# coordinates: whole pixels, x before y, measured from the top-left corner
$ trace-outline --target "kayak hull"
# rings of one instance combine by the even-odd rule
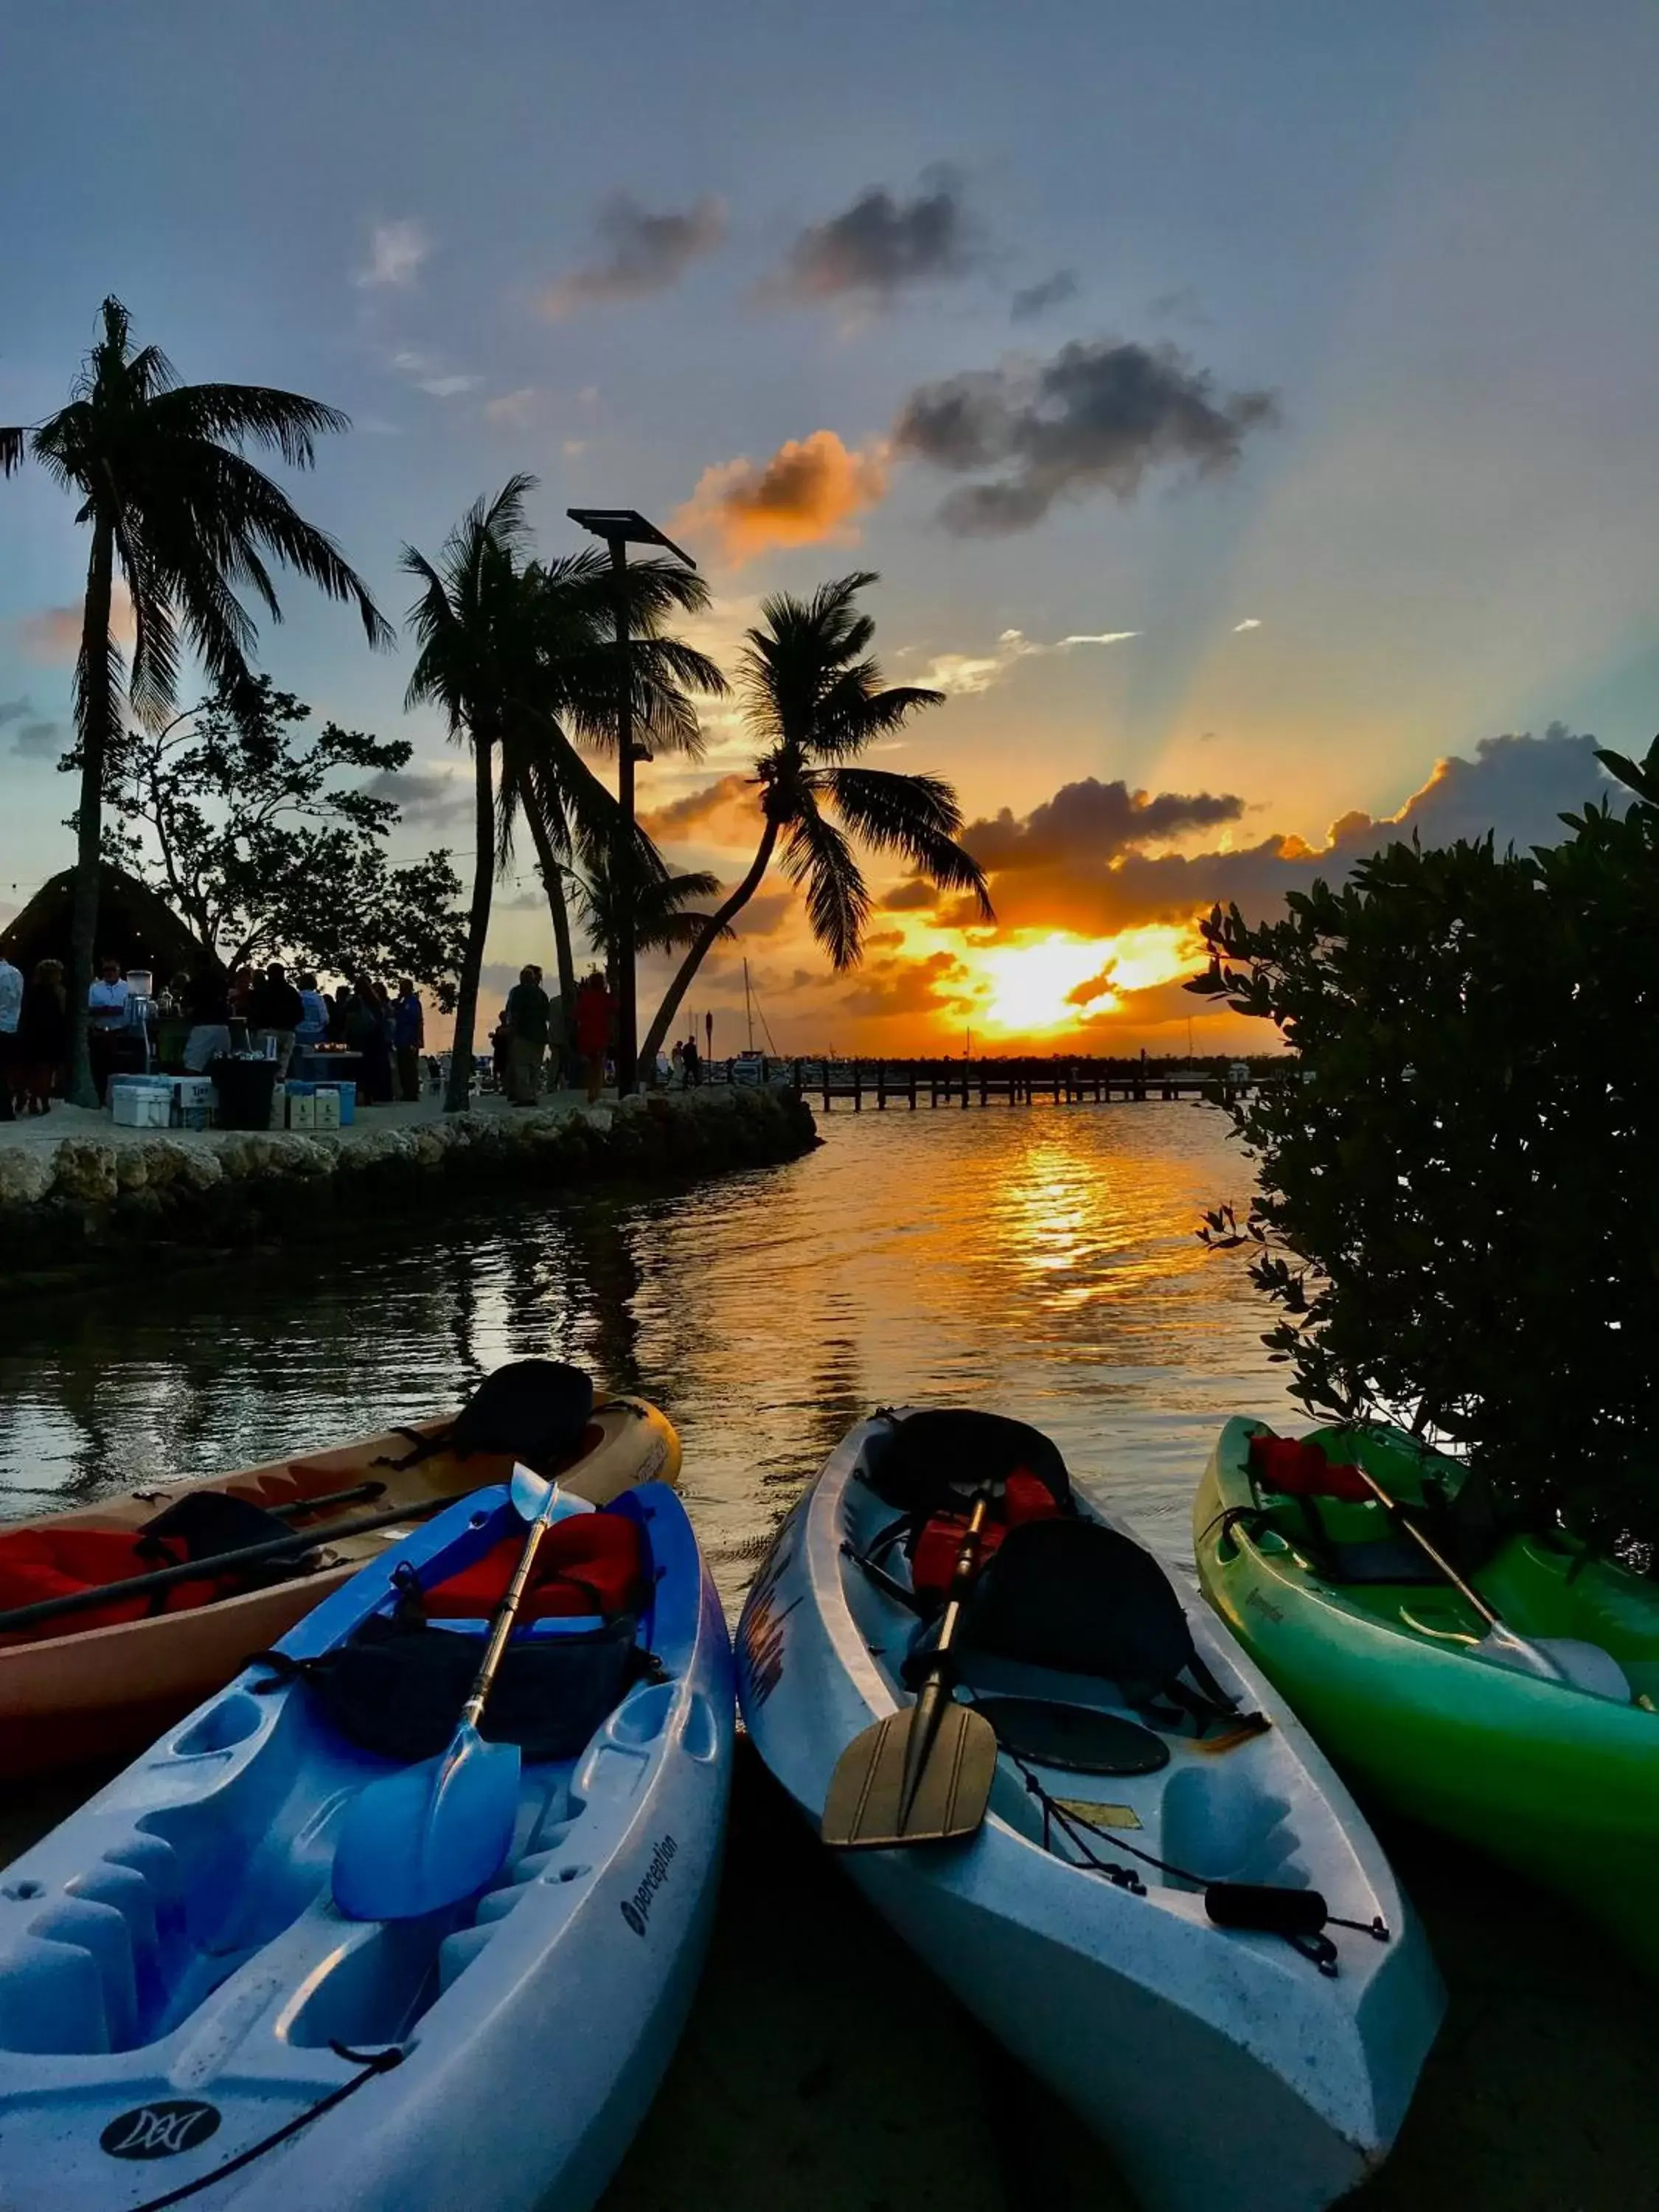
[[[1273,1729],[1217,1757],[1176,1747],[1163,1775],[1101,1784],[1141,1814],[1131,1842],[1193,1860],[1210,1849],[1209,1874],[1264,1879],[1277,1853],[1282,1878],[1327,1891],[1333,1912],[1387,1922],[1389,1942],[1339,1933],[1340,1975],[1329,1980],[1278,1938],[1221,1932],[1206,1920],[1200,1897],[1137,1862],[1147,1893],[1116,1887],[1048,1848],[1024,1782],[1003,1756],[983,1827],[963,1844],[844,1853],[845,1872],[972,2012],[1106,2140],[1148,2212],[1316,2212],[1357,2184],[1387,2152],[1438,2024],[1443,2000],[1420,1929],[1347,1795],[1290,1716],[1200,1612],[1194,1634],[1217,1677],[1273,1717]],[[906,1641],[906,1615],[881,1601],[842,1547],[862,1539],[856,1474],[875,1423],[852,1432],[784,1528],[746,1605],[737,1640],[744,1719],[763,1758],[805,1816],[817,1825],[836,1759],[856,1735],[900,1704],[891,1675]],[[1083,1778],[1048,1776],[1055,1794],[1089,1794]]]
[[[1403,1584],[1350,1591],[1320,1578],[1295,1546],[1220,1523],[1229,1508],[1252,1505],[1249,1440],[1263,1425],[1236,1419],[1224,1428],[1194,1501],[1195,1547],[1200,1581],[1209,1602],[1359,1791],[1412,1818],[1438,1827],[1552,1888],[1609,1927],[1650,1971],[1659,1971],[1659,1928],[1645,1907],[1646,1883],[1659,1843],[1659,1715],[1468,1656],[1484,1624],[1447,1589]],[[1527,1537],[1510,1537],[1474,1580],[1508,1624],[1528,1637],[1582,1637],[1613,1651],[1635,1689],[1659,1688],[1659,1589],[1602,1561],[1588,1565]]]
[[[296,2130],[191,2197],[206,2212],[443,2212],[487,2203],[494,2212],[586,2212],[622,2156],[672,2053],[696,1986],[716,1899],[733,1738],[732,1663],[723,1616],[678,1498],[651,1485],[617,1505],[644,1522],[659,1578],[647,1638],[669,1679],[637,1681],[573,1761],[526,1763],[519,1826],[508,1862],[480,1898],[422,1922],[348,1921],[328,1893],[331,1851],[350,1791],[387,1766],[331,1737],[298,1685],[258,1695],[243,1676],[9,1870],[0,1891],[0,2103],[8,2116],[0,2172],[8,2212],[118,2212],[211,2175],[296,2120]],[[125,2020],[111,2002],[123,1923],[141,1990],[166,1899],[167,1843],[185,1863],[185,1912],[203,1915],[173,1999]],[[473,1526],[471,1500],[454,1508],[327,1601],[284,1644],[295,1658],[324,1650],[386,1597],[396,1560],[435,1559]],[[40,1948],[80,1942],[105,1985],[106,2049],[76,2008],[70,1964]],[[210,1870],[188,1881],[192,1850],[232,1851],[238,1829],[246,1832],[246,1865],[225,1867],[224,1923],[210,1924]],[[504,1492],[477,1499],[498,1521],[507,1525]],[[101,1929],[85,1918],[94,1898],[115,1917]],[[398,2062],[377,2073],[370,2063],[390,2048]]]
[[[405,1432],[387,1433],[220,1477],[118,1497],[69,1514],[5,1524],[5,1532],[48,1527],[133,1531],[191,1492],[219,1488],[265,1506],[287,1505],[301,1496],[321,1496],[371,1480],[386,1485],[383,1497],[325,1512],[308,1525],[323,1547],[321,1565],[311,1574],[204,1606],[131,1622],[9,1644],[0,1638],[0,1778],[17,1778],[85,1761],[131,1756],[236,1673],[252,1652],[273,1646],[305,1615],[404,1533],[393,1527],[327,1546],[328,1526],[406,1504],[414,1509],[506,1480],[511,1464],[499,1456],[440,1452],[402,1472],[386,1464],[410,1450],[410,1435],[429,1435],[447,1425],[434,1419]],[[641,1400],[615,1396],[598,1402],[577,1456],[560,1474],[566,1489],[600,1505],[637,1482],[678,1480],[679,1440],[664,1414]]]

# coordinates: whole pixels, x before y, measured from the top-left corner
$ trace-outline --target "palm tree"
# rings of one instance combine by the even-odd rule
[[[971,892],[985,920],[994,919],[983,872],[955,838],[963,819],[953,787],[943,779],[923,774],[902,775],[850,765],[874,740],[899,728],[914,712],[942,702],[942,693],[915,687],[884,687],[878,664],[866,654],[875,625],[855,605],[858,593],[878,580],[873,572],[859,572],[821,586],[806,601],[786,593],[763,602],[763,626],[748,630],[739,683],[750,725],[766,748],[754,766],[764,821],[759,847],[745,875],[702,928],[668,990],[641,1048],[641,1066],[652,1066],[691,981],[710,948],[760,886],[781,836],[785,872],[805,890],[810,926],[837,971],[856,964],[872,902],[849,837],[902,857],[941,888]],[[823,811],[826,804],[839,817],[840,827]]]
[[[688,911],[691,902],[714,899],[720,889],[719,878],[710,872],[664,873],[642,883],[617,872],[611,852],[599,851],[589,860],[586,875],[572,877],[573,898],[584,933],[610,973],[616,969],[622,940],[621,910],[625,890],[633,899],[635,951],[682,951],[692,945],[714,918],[708,913]],[[719,933],[728,938],[735,934],[727,925]]]
[[[81,781],[72,928],[73,1061],[70,1091],[76,1103],[96,1104],[88,1059],[87,1003],[95,950],[105,764],[118,728],[123,683],[131,708],[149,727],[161,727],[176,707],[181,632],[216,688],[247,684],[257,629],[235,587],[249,589],[274,622],[282,618],[267,561],[292,568],[337,600],[355,602],[372,647],[390,644],[393,633],[331,538],[304,520],[279,487],[244,457],[248,445],[275,452],[292,468],[313,466],[316,437],[349,428],[340,411],[294,392],[246,385],[181,385],[169,360],[155,346],[132,350],[128,311],[112,295],[101,306],[102,333],[78,374],[68,405],[41,423],[0,428],[0,477],[9,476],[29,454],[82,501],[76,520],[91,525],[91,544],[74,696]],[[131,598],[134,638],[130,672],[111,632],[117,566]]]
[[[465,1109],[471,1091],[479,985],[496,866],[495,757],[505,745],[514,702],[524,687],[532,600],[517,556],[529,539],[523,504],[536,479],[519,473],[489,502],[481,497],[447,537],[436,565],[406,544],[401,565],[426,586],[407,616],[420,650],[405,695],[406,708],[429,702],[443,708],[451,738],[471,744],[475,775],[475,863],[446,1101],[447,1110]]]
[[[583,763],[577,748],[614,751],[618,718],[618,650],[613,635],[618,577],[604,550],[595,548],[529,568],[526,577],[538,599],[535,714],[517,717],[508,741],[498,799],[498,853],[505,864],[520,812],[529,825],[549,902],[562,998],[573,1002],[575,975],[563,881],[572,858],[617,872],[605,856],[620,831],[620,813]],[[670,563],[647,561],[631,564],[619,578],[628,602],[634,728],[654,750],[700,757],[702,738],[689,692],[724,696],[726,682],[713,660],[661,629],[672,614],[700,612],[708,605],[708,586],[694,571]],[[634,871],[642,886],[661,880],[667,872],[647,837],[640,830],[635,836]]]

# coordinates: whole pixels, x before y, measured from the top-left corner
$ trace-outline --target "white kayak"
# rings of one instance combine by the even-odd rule
[[[740,1708],[762,1759],[816,1826],[840,1755],[860,1733],[910,1701],[900,1670],[927,1632],[916,1609],[906,1547],[930,1513],[966,1514],[975,1484],[1041,1465],[1062,1515],[1010,1530],[981,1570],[964,1614],[956,1691],[992,1720],[999,1739],[988,1814],[969,1840],[842,1852],[848,1875],[973,2013],[1107,2141],[1147,2212],[1316,2212],[1361,2181],[1389,2151],[1443,2011],[1443,1995],[1420,1929],[1363,1817],[1297,1721],[1206,1610],[1070,1485],[1053,1444],[1022,1425],[953,1413],[878,1416],[851,1431],[784,1526],[750,1595],[737,1636]],[[1248,1914],[1267,1888],[1297,1892],[1296,1936],[1216,1924],[1229,1895],[1212,1883],[1236,1883]],[[1079,1646],[1101,1633],[1115,1644],[1119,1680],[1079,1668]],[[951,1525],[935,1519],[924,1544],[936,1561]],[[1194,1662],[1170,1674],[1170,1640]]]
[[[679,1499],[657,1483],[627,1492],[583,1526],[629,1522],[622,1582],[572,1565],[562,1590],[541,1579],[575,1521],[544,1538],[534,1603],[553,1610],[516,1630],[483,1726],[512,1692],[526,1725],[518,1822],[507,1861],[481,1893],[418,1920],[348,1918],[332,1899],[335,1840],[355,1794],[398,1762],[364,1748],[350,1697],[380,1678],[329,1672],[398,1617],[447,1668],[458,1640],[470,1674],[484,1625],[461,1574],[503,1581],[524,1532],[501,1488],[460,1502],[337,1591],[283,1639],[284,1676],[257,1662],[0,1876],[0,2203],[7,2212],[125,2212],[184,2201],[202,2212],[521,2212],[591,2206],[642,2117],[684,2025],[713,1917],[734,1735],[732,1655],[720,1607]],[[408,1576],[414,1570],[433,1619],[411,1618]]]

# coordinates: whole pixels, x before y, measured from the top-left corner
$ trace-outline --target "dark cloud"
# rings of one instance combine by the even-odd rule
[[[1194,326],[1209,326],[1212,319],[1204,308],[1196,288],[1187,286],[1158,295],[1149,302],[1149,313],[1158,319]]]
[[[955,955],[942,950],[917,961],[888,957],[867,965],[860,985],[840,998],[839,1006],[850,1016],[880,1017],[935,1013],[961,1003],[965,996],[962,988],[969,980],[969,970]]]
[[[1212,378],[1170,345],[1073,341],[1042,363],[1010,362],[995,370],[966,372],[913,391],[895,427],[895,446],[953,474],[1006,473],[951,493],[940,511],[945,525],[958,534],[1004,534],[1032,527],[1059,498],[1108,491],[1126,501],[1135,496],[1148,468],[1189,464],[1200,474],[1218,473],[1237,459],[1245,434],[1276,417],[1276,401],[1269,392],[1217,394]]]
[[[1243,817],[1245,801],[1232,794],[1132,792],[1121,779],[1106,784],[1091,778],[1065,786],[1022,819],[1005,807],[996,817],[974,822],[963,834],[963,842],[988,872],[1031,869],[1075,861],[1085,864],[1111,861],[1132,849]]]
[[[1016,323],[1036,319],[1049,309],[1075,297],[1081,288],[1074,271],[1061,268],[1043,279],[1015,292],[1010,302],[1010,319]]]
[[[470,779],[465,781],[437,770],[405,769],[401,771],[382,770],[367,780],[362,788],[367,795],[397,805],[405,824],[456,823],[471,811],[472,801]]]
[[[640,820],[650,836],[661,842],[684,840],[700,830],[719,830],[726,842],[749,842],[757,835],[760,824],[757,786],[751,777],[734,771],[696,788],[680,798],[642,814]]]
[[[24,723],[18,730],[12,746],[14,757],[20,759],[35,761],[55,758],[64,749],[64,739],[59,723],[50,720],[40,720]]]
[[[907,202],[880,186],[867,191],[839,215],[803,231],[791,246],[782,274],[768,289],[773,296],[808,302],[853,295],[887,299],[906,286],[961,276],[981,265],[983,250],[978,227],[965,208],[957,179],[950,171],[934,170],[923,179],[923,188]]]
[[[30,696],[23,695],[13,699],[0,701],[0,728],[28,716],[33,710]]]
[[[934,885],[920,877],[902,882],[878,902],[883,909],[892,912],[923,911],[934,908],[939,902],[939,895]]]
[[[745,939],[769,936],[782,927],[799,902],[792,890],[757,895],[741,910],[733,925],[739,936]]]
[[[1594,759],[1596,740],[1555,724],[1541,736],[1513,733],[1479,742],[1471,758],[1449,757],[1394,817],[1354,811],[1334,823],[1322,848],[1277,834],[1239,850],[1153,856],[1112,841],[1109,809],[1075,799],[1087,786],[1068,786],[1021,821],[1008,816],[971,826],[963,838],[988,867],[1000,932],[1055,927],[1103,937],[1143,923],[1186,923],[1216,903],[1237,903],[1253,920],[1277,915],[1289,891],[1307,890],[1317,878],[1340,883],[1359,859],[1415,834],[1426,847],[1493,833],[1500,848],[1555,842],[1565,834],[1559,817],[1603,796],[1620,805],[1620,792]],[[972,901],[951,901],[936,915],[940,925],[966,929],[980,923]],[[1072,831],[1089,819],[1091,805],[1106,817],[1102,842],[1094,847]]]
[[[636,300],[667,289],[676,283],[693,260],[712,251],[725,238],[725,205],[717,198],[706,195],[684,211],[650,212],[625,191],[617,191],[605,203],[595,223],[602,250],[597,258],[556,283],[543,297],[544,310],[555,317],[592,302]]]

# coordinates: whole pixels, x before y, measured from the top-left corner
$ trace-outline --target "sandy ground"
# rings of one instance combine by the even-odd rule
[[[687,2034],[646,2124],[605,2198],[600,2212],[1134,2212],[1103,2148],[1061,2106],[987,2038],[860,1900],[786,1805],[745,1744],[741,1745],[731,1844],[715,1942]],[[1347,2201],[1358,2212],[1649,2212],[1659,2204],[1659,2033],[1651,1990],[1568,1910],[1431,1835],[1389,1829],[1384,1838],[1425,1920],[1450,1994],[1450,2011],[1394,2156],[1379,2177]],[[81,1775],[34,1786],[0,1810],[0,1863],[65,1814],[102,1777]],[[1193,2082],[1194,2126],[1205,2126],[1202,2081]]]

